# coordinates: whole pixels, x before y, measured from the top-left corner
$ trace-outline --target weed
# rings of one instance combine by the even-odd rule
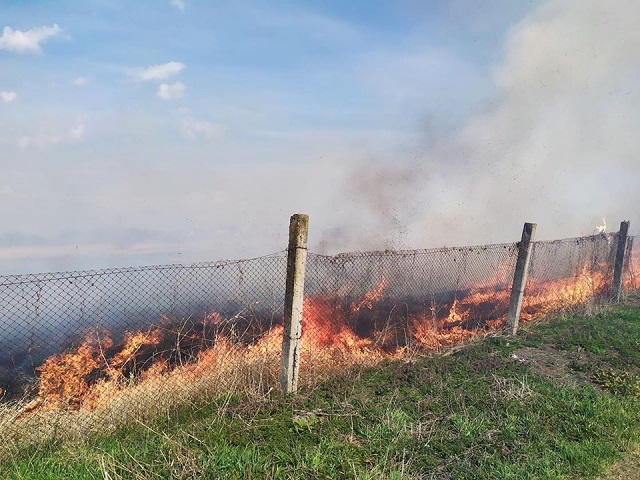
[[[622,371],[614,369],[610,367],[596,367],[592,375],[593,382],[599,385],[603,388],[615,394],[640,396],[640,376],[628,371]]]

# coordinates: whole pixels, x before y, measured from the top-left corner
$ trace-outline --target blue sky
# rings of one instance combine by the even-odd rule
[[[640,177],[638,166],[639,38],[635,24],[640,8],[635,1],[503,0],[397,1],[229,2],[185,0],[91,1],[0,1],[0,212],[0,266],[5,273],[201,261],[254,256],[284,249],[289,215],[301,211],[311,215],[310,246],[322,252],[376,248],[417,248],[515,240],[524,221],[538,221],[540,233],[548,238],[589,234],[605,215],[611,225],[637,214],[631,211]]]

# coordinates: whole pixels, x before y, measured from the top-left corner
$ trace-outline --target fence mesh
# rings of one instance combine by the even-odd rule
[[[104,431],[187,403],[226,394],[260,395],[277,387],[282,347],[286,251],[269,256],[241,261],[18,276],[0,276],[0,426],[8,445],[13,437],[27,443],[64,436],[79,437],[93,431]],[[386,359],[404,357],[422,349],[437,351],[480,334],[501,328],[506,318],[518,249],[518,243],[471,247],[355,253],[327,256],[310,253],[307,258],[302,332],[300,384],[308,386],[352,365],[369,366]],[[595,236],[534,243],[521,319],[530,320],[610,293],[617,234],[600,234]],[[636,274],[640,271],[640,246],[630,238],[624,280],[626,289],[639,288]]]
[[[508,308],[508,290],[511,285],[517,252],[515,243],[489,246],[394,252],[377,252],[344,254],[332,257],[310,254],[307,261],[302,336],[301,382],[310,381],[350,364],[369,365],[382,359],[406,355],[409,348],[420,347],[436,350],[493,327],[504,319]]]
[[[624,271],[624,286],[627,291],[640,289],[640,240],[632,236],[628,238],[627,261]]]
[[[436,350],[458,343],[481,333],[501,328],[506,320],[518,248],[516,243],[512,244],[399,252],[376,252],[345,254],[332,257],[309,254],[306,277],[306,296],[303,315],[301,381],[308,381],[348,365],[370,365],[383,359],[406,355],[409,348]],[[534,243],[521,317],[525,322],[609,294],[617,241],[617,234],[601,234],[595,236]]]
[[[230,392],[259,393],[277,385],[281,336],[271,340],[269,333],[274,325],[281,322],[284,305],[284,281],[286,270],[286,251],[252,260],[177,266],[168,266],[50,274],[0,277],[0,384],[4,408],[0,412],[0,426],[5,436],[13,430],[38,436],[57,430],[81,435],[92,429],[103,430],[185,403]]]
[[[592,236],[534,243],[530,262],[528,279],[524,297],[521,318],[525,321],[581,304],[590,299],[604,296],[610,292],[613,268],[617,246],[617,234],[600,234]]]

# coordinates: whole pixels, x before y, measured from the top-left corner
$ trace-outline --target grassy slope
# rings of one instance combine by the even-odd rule
[[[449,355],[432,358],[416,357],[409,362],[389,362],[375,369],[347,372],[344,377],[287,399],[275,395],[255,404],[230,398],[204,405],[186,407],[174,417],[120,430],[116,436],[88,441],[85,445],[52,445],[24,450],[0,466],[2,478],[109,478],[362,478],[593,478],[640,439],[640,307],[622,306],[589,317],[565,316],[525,329],[516,339],[490,338]],[[545,355],[545,366],[534,360],[536,351]]]
[[[640,445],[636,444],[625,456],[624,458],[607,468],[603,474],[597,480],[636,480],[640,479]]]

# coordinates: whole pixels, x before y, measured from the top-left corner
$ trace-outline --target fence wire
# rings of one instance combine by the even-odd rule
[[[277,385],[281,336],[270,338],[273,326],[281,322],[284,308],[284,281],[286,270],[286,251],[252,260],[95,271],[0,277],[0,385],[3,403],[0,412],[0,426],[5,437],[13,430],[20,435],[45,436],[57,431],[80,436],[93,429],[100,431],[186,403],[234,392],[253,393],[262,392]]]
[[[636,290],[640,289],[640,240],[632,236],[628,240],[626,263],[624,273],[623,281],[626,291]]]
[[[515,243],[488,246],[393,252],[389,251],[344,254],[331,257],[309,254],[307,261],[301,349],[302,353],[300,381],[304,384],[349,365],[371,365],[383,359],[406,355],[408,350],[419,347],[436,350],[492,328],[505,318],[509,301],[508,294],[513,276],[517,251]]]
[[[592,236],[551,241],[535,242],[533,246],[529,269],[529,274],[524,297],[521,318],[527,320],[539,317],[584,303],[590,299],[606,296],[610,291],[618,238],[618,234],[600,234]]]
[[[187,403],[228,394],[261,395],[277,387],[282,345],[286,251],[269,256],[241,261],[0,277],[0,427],[7,443],[16,438],[23,444],[106,431]],[[390,358],[405,357],[423,349],[436,351],[481,334],[501,329],[506,319],[519,244],[509,244],[424,250],[364,252],[327,256],[309,253],[306,268],[301,351],[300,385],[315,383],[352,365],[369,366]],[[525,321],[609,294],[618,234],[601,234],[596,236],[534,243],[522,312]],[[630,238],[624,280],[626,289],[639,288],[640,246]]]

